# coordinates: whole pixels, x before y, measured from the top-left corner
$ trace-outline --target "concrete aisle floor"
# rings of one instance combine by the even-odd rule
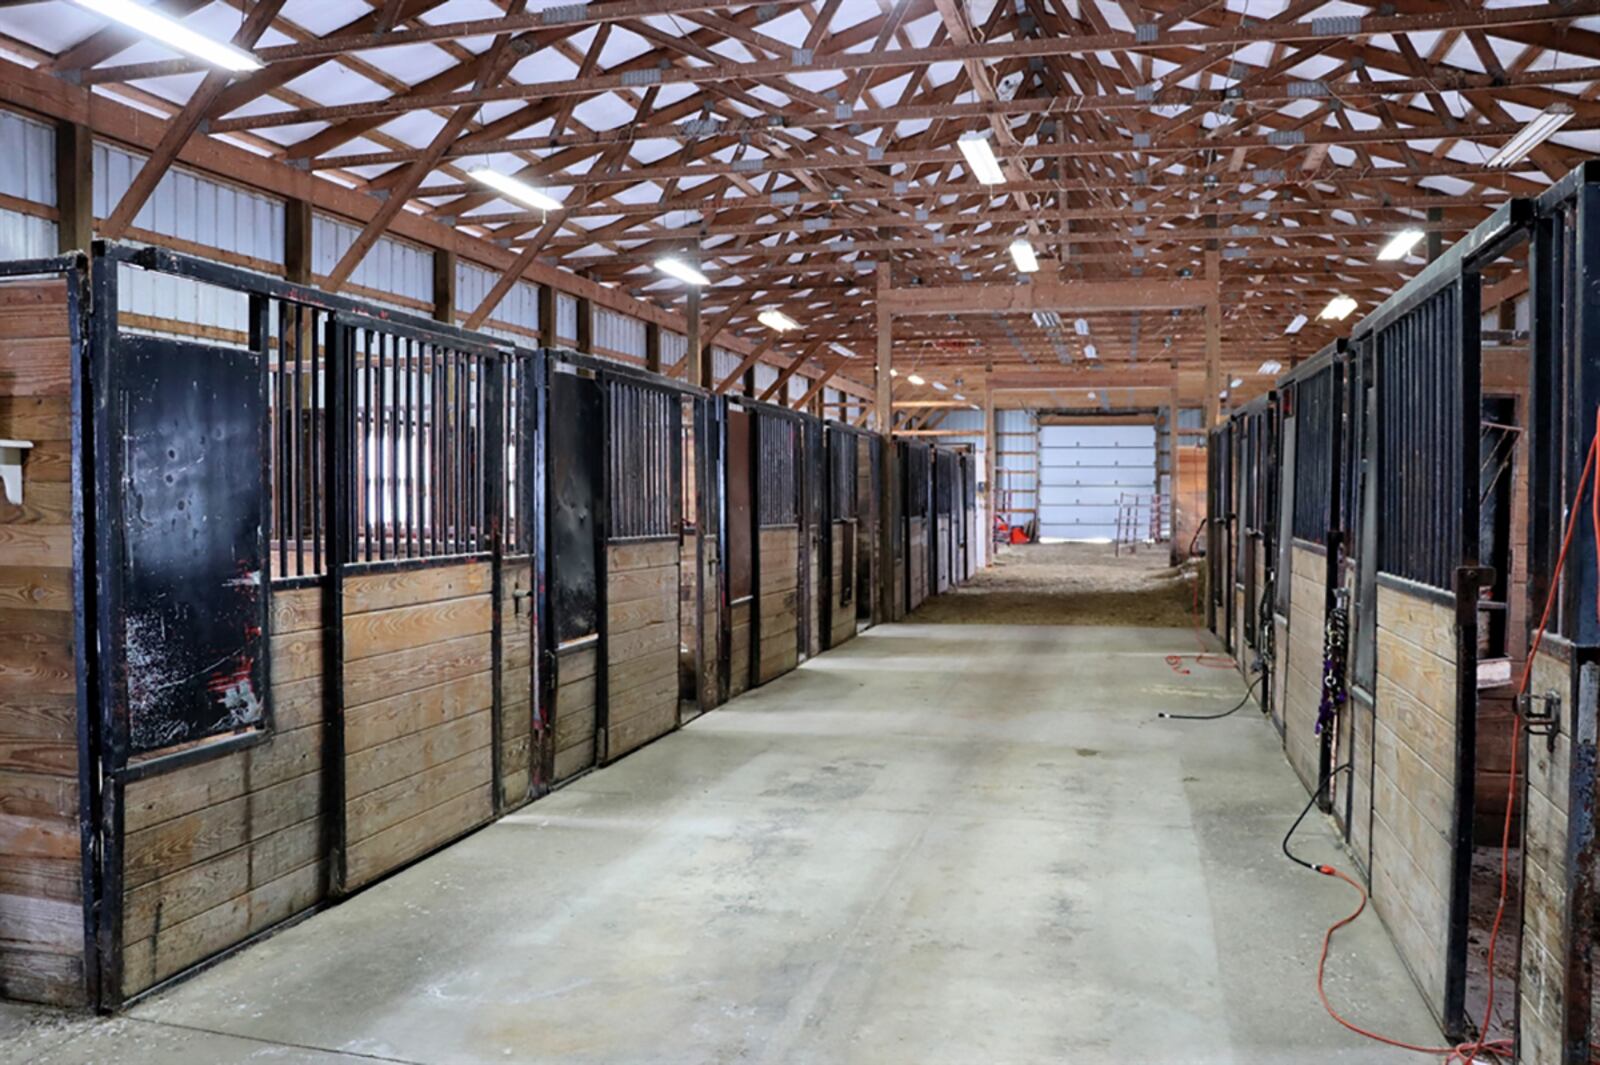
[[[1194,647],[1187,630],[911,625],[883,627],[144,1004],[118,1020],[53,1023],[28,1031],[0,1060],[63,1063],[412,1062],[1074,1063],[1371,1063],[1427,1060],[1370,1045],[1335,1026],[1316,1002],[1313,974],[1320,933],[1354,903],[1345,886],[1294,867],[1278,854],[1279,839],[1305,798],[1255,709],[1207,724],[1157,720],[1156,712],[1225,710],[1243,689],[1230,671],[1173,672],[1162,656]],[[1435,1030],[1383,931],[1371,913],[1340,939],[1329,992],[1363,1023],[1408,1038],[1436,1042]],[[1336,859],[1332,831],[1313,818],[1299,843],[1306,857]]]

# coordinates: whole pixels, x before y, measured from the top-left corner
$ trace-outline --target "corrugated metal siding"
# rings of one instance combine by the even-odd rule
[[[134,227],[192,243],[201,248],[213,248],[247,257],[262,264],[282,267],[284,238],[284,207],[280,201],[196,174],[181,167],[170,168],[132,222]],[[93,199],[96,218],[103,218],[111,213],[144,163],[144,157],[98,141],[94,147]]]
[[[594,344],[597,348],[642,359],[646,356],[645,346],[646,326],[644,322],[605,308],[596,308],[594,315]]]
[[[525,344],[536,343],[538,338],[527,335],[539,331],[539,295],[537,285],[520,279],[508,291],[479,330]],[[495,271],[458,259],[456,273],[456,304],[458,320],[465,320],[479,305],[501,276]]]
[[[757,364],[754,368],[755,391],[757,396],[774,384],[778,376],[778,370],[773,366],[764,362]]]
[[[16,259],[50,257],[56,254],[58,247],[56,222],[6,209],[0,208],[0,259]]]
[[[687,352],[687,336],[664,330],[660,333],[660,348],[661,364],[663,368],[674,366],[684,358]]]
[[[569,344],[575,343],[577,339],[577,301],[575,297],[559,292],[556,299],[556,335],[559,340]]]
[[[416,301],[431,306],[433,299],[432,253],[417,246],[387,237],[380,237],[348,279],[351,285]],[[314,273],[324,277],[331,273],[343,255],[354,243],[361,231],[356,227],[320,213],[313,216],[312,235],[312,268]]]
[[[56,206],[54,148],[54,130],[49,126],[13,112],[0,110],[0,167],[0,193],[33,203]]]
[[[118,307],[121,314],[145,316],[158,321],[144,323],[124,318],[120,324],[129,331],[196,338],[194,330],[164,328],[159,322],[181,323],[201,327],[205,332],[201,339],[208,343],[246,343],[249,328],[248,296],[174,275],[152,273],[122,264],[118,272]],[[239,334],[232,338],[216,334],[217,329]]]

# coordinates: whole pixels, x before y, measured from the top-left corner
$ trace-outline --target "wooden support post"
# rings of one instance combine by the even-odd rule
[[[559,346],[557,335],[558,330],[557,295],[556,291],[550,284],[541,284],[538,288],[538,302],[540,329],[543,344],[548,348],[554,348]]]
[[[893,317],[888,298],[891,286],[891,268],[887,262],[879,262],[876,268],[877,355],[875,385],[875,411],[877,431],[886,436],[892,432],[893,422],[892,395],[892,325]]]
[[[285,280],[291,284],[310,285],[312,281],[313,208],[310,202],[302,199],[287,199],[285,203],[284,252]]]
[[[456,301],[456,252],[437,248],[433,254],[433,320],[452,325],[455,325]]]
[[[653,322],[646,322],[645,341],[645,355],[646,369],[653,373],[661,373],[661,333],[659,323]]]
[[[55,135],[56,191],[58,215],[58,252],[65,253],[78,250],[88,251],[93,239],[93,138],[89,127],[77,123],[63,120],[56,123]]]
[[[1208,249],[1204,254],[1206,278],[1212,285],[1212,291],[1205,305],[1205,343],[1206,347],[1205,404],[1207,427],[1214,427],[1222,421],[1221,393],[1222,389],[1221,340],[1220,251]]]
[[[702,373],[701,292],[699,286],[689,286],[686,301],[687,340],[685,356],[685,364],[686,382],[692,386],[703,387],[709,383]]]

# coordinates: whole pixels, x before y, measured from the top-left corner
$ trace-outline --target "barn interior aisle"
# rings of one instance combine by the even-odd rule
[[[1325,1017],[1315,995],[1315,939],[1306,933],[1346,913],[1354,899],[1341,885],[1290,865],[1276,848],[1304,796],[1254,710],[1213,724],[1159,720],[1159,712],[1218,712],[1237,702],[1241,686],[1230,670],[1175,674],[1162,655],[1189,637],[1178,630],[1032,625],[923,625],[882,626],[590,776],[110,1020],[6,1028],[0,1062],[234,1065],[263,1061],[477,1065],[511,1061],[620,1062],[948,1063],[1073,1061],[1074,1065],[1409,1062],[1344,1033]],[[1342,1005],[1388,1030],[1426,1038],[1432,1022],[1379,925],[1364,921],[1343,939],[1329,986]],[[1334,834],[1316,820],[1296,835],[1295,848],[1311,861],[1337,857]]]

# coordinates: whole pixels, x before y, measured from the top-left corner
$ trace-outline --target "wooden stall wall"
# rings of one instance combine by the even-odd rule
[[[762,528],[758,535],[760,595],[759,637],[760,641],[758,682],[765,683],[793,669],[798,665],[799,557],[799,528],[791,527]]]
[[[491,586],[492,562],[472,562],[346,574],[343,587],[344,662],[345,890],[351,890],[393,870],[480,825],[493,816],[493,670]]]
[[[73,584],[72,507],[71,329],[68,282],[60,278],[0,283],[0,437],[34,442],[25,463],[23,504],[16,507],[0,497],[0,699],[0,997],[67,1005],[83,1004],[86,994],[81,873]]]
[[[606,706],[604,760],[609,762],[676,728],[678,717],[680,619],[679,615],[680,545],[676,538],[633,543],[614,543],[607,546],[606,643]]]
[[[1573,931],[1569,923],[1568,840],[1573,708],[1570,665],[1563,654],[1551,650],[1554,640],[1539,651],[1534,662],[1529,691],[1560,698],[1562,727],[1553,737],[1527,736],[1523,850],[1522,928],[1518,996],[1518,1061],[1529,1063],[1561,1062],[1562,1058],[1566,968]]]
[[[595,765],[597,757],[596,710],[598,637],[593,636],[569,642],[558,651],[556,671],[557,685],[554,699],[553,752],[552,781],[560,783]]]
[[[328,882],[323,765],[324,724],[322,591],[314,587],[274,592],[271,599],[272,738],[260,745],[128,783],[125,791],[123,864],[121,997],[135,995],[316,905],[324,898]]]
[[[533,791],[535,656],[535,591],[532,560],[520,558],[502,563],[501,586],[501,677],[500,768],[502,809],[508,810],[529,801]]]
[[[1402,957],[1435,1013],[1443,1016],[1454,835],[1456,706],[1453,607],[1444,597],[1422,596],[1381,577],[1376,602],[1377,641],[1372,802],[1372,842],[1371,891],[1374,905],[1388,927]]]
[[[1326,593],[1326,557],[1321,550],[1297,541],[1290,548],[1291,573],[1279,577],[1291,581],[1288,625],[1280,631],[1279,655],[1283,687],[1280,701],[1285,749],[1289,761],[1308,791],[1320,784],[1320,741],[1315,731],[1321,704]]]

